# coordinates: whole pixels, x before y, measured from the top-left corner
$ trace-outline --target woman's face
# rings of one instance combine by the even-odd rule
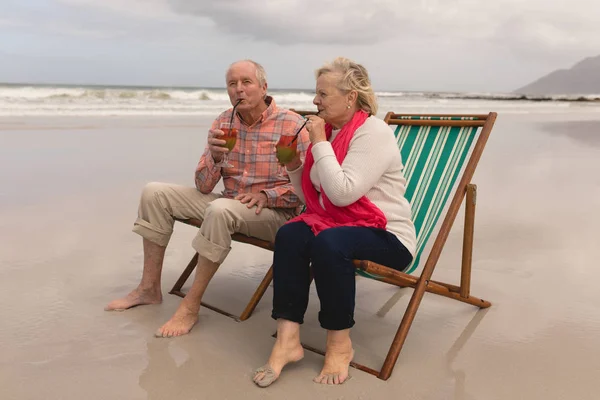
[[[335,128],[340,128],[353,117],[355,109],[353,97],[355,97],[353,90],[346,94],[339,90],[337,85],[341,76],[336,73],[325,73],[318,77],[316,83],[316,94],[313,100],[319,111],[319,116],[329,123]]]

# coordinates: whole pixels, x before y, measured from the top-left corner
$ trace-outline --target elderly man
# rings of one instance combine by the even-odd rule
[[[202,296],[209,282],[230,251],[231,235],[236,232],[270,241],[274,240],[278,228],[295,215],[300,202],[287,176],[278,174],[275,145],[282,134],[292,135],[302,126],[303,120],[298,114],[277,107],[274,100],[267,93],[265,69],[255,61],[245,60],[231,64],[226,74],[227,91],[232,105],[237,104],[234,120],[239,129],[236,146],[229,152],[224,146],[226,141],[218,138],[224,134],[219,128],[221,123],[230,121],[233,109],[223,112],[212,124],[206,149],[196,169],[195,188],[163,183],[148,183],[142,191],[137,219],[132,230],[143,237],[144,262],[141,282],[131,293],[108,304],[106,310],[123,310],[140,305],[162,303],[161,273],[165,251],[173,230],[174,219],[198,218],[204,221],[192,245],[199,255],[195,278],[192,287],[170,320],[156,332],[156,336],[169,337],[187,334],[197,321]],[[303,157],[310,141],[304,129],[298,137],[298,149]],[[222,177],[225,189],[221,194],[211,192]],[[219,167],[225,153],[233,167]]]

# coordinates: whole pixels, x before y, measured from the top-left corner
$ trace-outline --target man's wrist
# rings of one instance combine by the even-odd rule
[[[211,152],[211,156],[214,162],[218,163],[222,161],[223,157],[222,153],[221,156],[222,157],[215,157],[214,153]]]
[[[264,196],[265,203],[264,207],[267,208],[269,208],[270,197],[266,190],[261,190],[258,194]]]

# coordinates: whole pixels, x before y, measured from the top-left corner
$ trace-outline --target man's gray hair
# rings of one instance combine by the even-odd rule
[[[231,67],[235,65],[240,63],[245,62],[249,63],[255,66],[256,73],[256,77],[258,81],[261,86],[267,82],[267,78],[266,73],[264,67],[260,64],[252,60],[248,59],[243,59],[245,60],[241,60],[231,63],[227,71],[228,72]]]

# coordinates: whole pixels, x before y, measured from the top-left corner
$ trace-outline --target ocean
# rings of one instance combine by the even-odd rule
[[[52,85],[0,84],[0,117],[41,116],[157,116],[197,115],[214,116],[231,106],[225,88],[110,86],[78,85]],[[513,114],[570,112],[600,112],[600,95],[569,95],[531,96],[509,93],[406,92],[380,91],[377,94],[381,116],[388,111],[401,112],[486,112],[490,110]],[[269,94],[273,96],[279,106],[286,108],[305,109],[315,109],[311,102],[315,92],[310,89],[270,89]]]

